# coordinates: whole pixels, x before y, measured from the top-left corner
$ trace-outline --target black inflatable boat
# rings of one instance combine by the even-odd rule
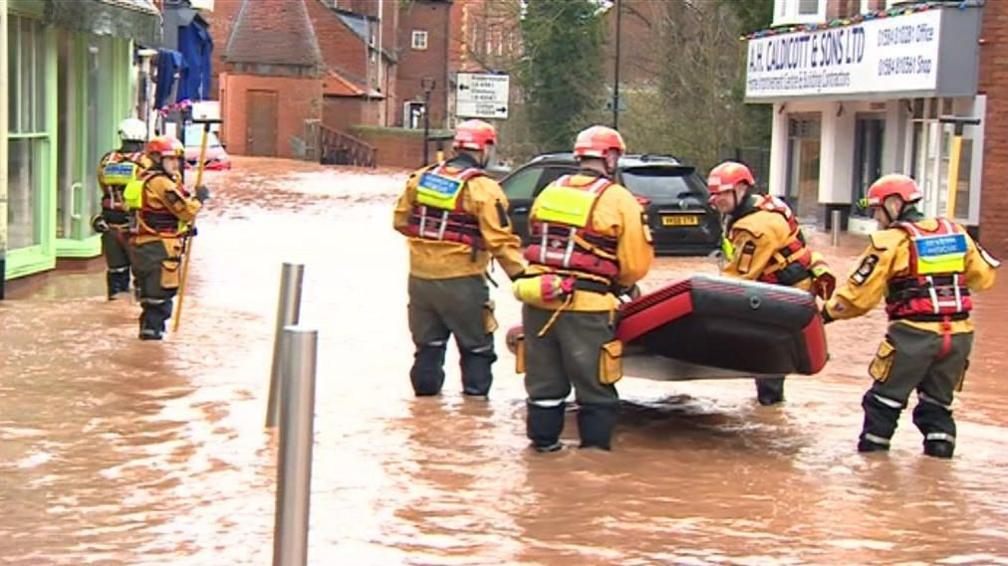
[[[815,299],[810,293],[785,287],[713,276],[698,275],[662,288],[623,305],[620,310],[617,335],[624,343],[624,372],[625,376],[661,380],[678,380],[749,377],[764,375],[797,374],[812,375],[822,370],[827,360],[826,336]],[[508,344],[513,351],[514,338],[522,332],[519,326],[509,331]]]

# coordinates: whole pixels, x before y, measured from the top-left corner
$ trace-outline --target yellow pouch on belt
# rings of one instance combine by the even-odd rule
[[[622,358],[623,352],[623,343],[618,340],[614,340],[602,345],[600,352],[599,365],[599,381],[603,384],[613,384],[619,381],[623,376]]]
[[[483,320],[486,333],[491,334],[499,328],[499,325],[494,315],[495,305],[493,301],[489,300],[484,304],[483,313]]]
[[[517,336],[515,340],[515,351],[516,363],[515,372],[518,374],[524,374],[526,370],[525,361],[525,338],[523,334]]]
[[[178,259],[167,259],[162,261],[161,278],[161,287],[165,289],[177,289],[180,284],[180,280],[179,269],[180,263]]]
[[[888,379],[894,362],[896,351],[894,347],[886,340],[880,343],[877,353],[869,366],[869,375],[875,380],[882,383]]]
[[[181,241],[176,239],[162,241],[168,257],[161,262],[161,287],[165,289],[178,289],[180,282],[180,272],[179,274],[182,246]]]

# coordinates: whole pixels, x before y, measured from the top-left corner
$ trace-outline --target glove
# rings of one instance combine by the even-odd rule
[[[638,285],[635,284],[629,287],[621,287],[617,289],[617,296],[626,296],[633,300],[638,299],[642,294],[642,293]]]
[[[836,280],[832,273],[828,273],[815,277],[812,284],[812,290],[815,295],[827,302],[832,296],[836,288]]]
[[[831,298],[836,288],[836,279],[822,255],[817,252],[813,252],[811,259],[810,270],[813,276],[812,291],[815,295],[827,301]]]
[[[94,231],[100,234],[104,233],[110,230],[110,228],[107,222],[100,213],[93,217],[91,221],[91,225]]]
[[[196,188],[196,194],[195,198],[202,204],[210,198],[210,193],[209,189],[205,186],[200,186]]]

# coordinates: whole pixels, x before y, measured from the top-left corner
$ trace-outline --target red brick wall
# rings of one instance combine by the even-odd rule
[[[400,55],[397,67],[397,96],[399,103],[397,108],[388,110],[394,113],[393,124],[402,125],[403,116],[402,103],[411,100],[423,100],[424,96],[420,80],[427,75],[435,80],[435,87],[431,95],[430,122],[433,127],[443,127],[447,114],[447,62],[449,55],[449,35],[448,31],[450,5],[442,2],[428,2],[420,0],[402,5],[399,21],[398,43],[400,47]],[[412,30],[428,31],[428,45],[426,50],[413,50],[412,45]]]
[[[324,100],[323,113],[323,124],[328,127],[343,132],[348,132],[350,126],[369,123],[364,120],[364,105],[369,104],[365,100],[357,98],[326,96]]]
[[[986,248],[998,257],[1008,258],[1008,91],[1008,14],[1008,2],[998,0],[987,3],[983,11],[981,36],[985,41],[981,48],[980,73],[980,91],[987,94],[984,136],[983,182],[980,225],[980,239]]]
[[[238,75],[223,73],[220,78],[221,85],[222,127],[222,140],[226,145],[229,153],[241,155],[246,153],[247,114],[251,110],[246,107],[247,90],[263,90],[278,92],[277,140],[277,157],[295,158],[291,143],[291,137],[304,138],[305,120],[312,118],[320,119],[322,115],[322,87],[320,79]]]
[[[408,130],[387,129],[381,130],[351,128],[350,134],[377,148],[376,155],[377,165],[384,167],[401,167],[413,169],[420,167],[423,161],[423,140],[422,133]],[[437,143],[432,141],[429,150],[429,160],[433,162],[437,149]],[[450,153],[450,144],[445,142],[445,151]]]

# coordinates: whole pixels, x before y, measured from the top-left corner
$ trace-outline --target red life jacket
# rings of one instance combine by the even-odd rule
[[[147,184],[156,177],[161,176],[167,178],[178,185],[179,191],[184,197],[188,197],[188,193],[182,183],[173,179],[166,172],[156,169],[144,171],[140,178],[144,181],[144,188],[141,194],[141,206],[132,219],[130,230],[133,235],[154,235],[171,238],[181,236],[185,230],[180,224],[178,217],[167,208],[152,207],[147,196]]]
[[[927,230],[918,223],[900,222],[893,225],[910,236],[910,260],[909,271],[906,275],[892,279],[887,283],[886,312],[891,320],[909,320],[919,322],[943,322],[967,319],[972,308],[972,301],[969,290],[964,281],[965,262],[968,251],[967,235],[961,227],[941,217],[935,230]]]
[[[418,196],[412,207],[407,226],[408,235],[426,240],[456,242],[469,246],[476,250],[485,250],[485,245],[477,217],[463,209],[463,199],[466,183],[471,179],[486,175],[483,170],[473,167],[454,172],[446,163],[442,163],[422,174],[418,184]],[[435,203],[424,196],[428,194],[439,193],[445,203]]]
[[[812,252],[807,246],[797,220],[789,206],[783,200],[771,195],[760,195],[752,208],[742,216],[761,210],[780,214],[788,222],[789,234],[787,243],[774,254],[774,262],[757,278],[759,282],[792,286],[812,276]]]
[[[542,265],[575,275],[588,275],[587,279],[598,281],[603,284],[600,289],[611,287],[620,272],[617,251],[619,242],[616,238],[598,233],[592,229],[594,208],[602,194],[615,183],[601,176],[586,185],[575,185],[571,175],[564,175],[544,190],[537,199],[540,208],[534,207],[533,214],[530,218],[530,230],[533,242],[525,251],[524,256],[530,263]],[[555,198],[551,192],[546,192],[553,188],[588,192],[595,196],[587,213],[582,215],[581,221],[560,221],[555,219],[548,221],[539,215],[547,199]],[[559,200],[563,200],[563,193],[558,191]]]

